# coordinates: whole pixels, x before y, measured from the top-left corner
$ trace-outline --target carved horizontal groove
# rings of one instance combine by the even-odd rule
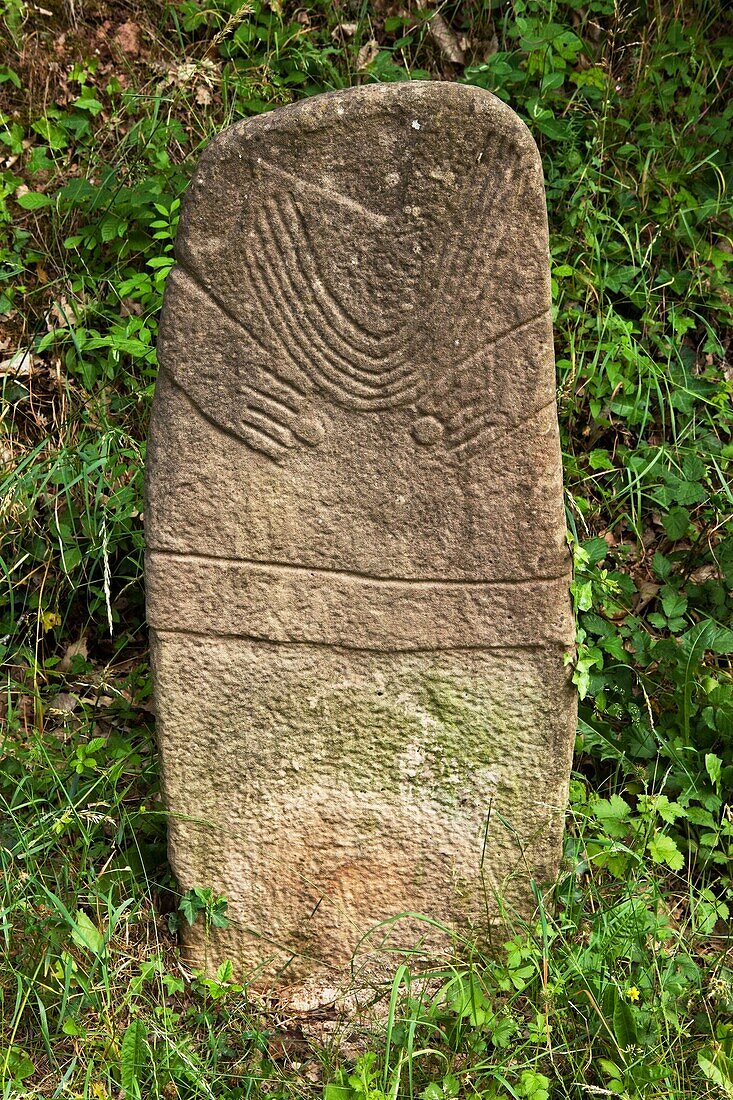
[[[223,634],[211,631],[184,629],[167,629],[159,627],[150,627],[157,636],[187,636],[204,639],[231,641],[246,641],[275,646],[296,646],[304,648],[311,648],[337,650],[344,649],[372,653],[383,653],[388,650],[383,646],[356,645],[345,641],[338,642],[312,641],[264,638],[258,635],[240,634]],[[453,652],[504,651],[511,652],[520,651],[537,652],[545,648],[545,643],[527,644],[491,644],[469,644],[424,646],[418,645],[400,647],[399,652],[422,653]]]
[[[281,570],[286,573],[313,573],[335,578],[365,580],[376,583],[430,586],[462,586],[521,585],[565,580],[569,582],[571,578],[569,570],[557,574],[539,575],[530,575],[519,577],[469,578],[424,577],[405,577],[396,575],[378,574],[352,569],[339,569],[328,566],[318,566],[310,564],[285,562],[264,559],[234,558],[226,556],[185,552],[152,546],[147,549],[149,554],[159,555],[183,562],[219,563],[223,565],[244,566],[269,570]]]
[[[452,648],[498,648],[553,643],[572,644],[573,634],[568,591],[568,578],[530,579],[512,583],[451,580],[377,578],[333,570],[149,551],[146,566],[148,621],[153,628],[258,638],[278,642],[308,642],[387,651]]]

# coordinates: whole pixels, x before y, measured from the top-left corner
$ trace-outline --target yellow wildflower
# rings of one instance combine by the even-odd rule
[[[639,1001],[640,997],[640,992],[636,986],[631,986],[627,991],[627,997],[631,1002],[635,1002]]]

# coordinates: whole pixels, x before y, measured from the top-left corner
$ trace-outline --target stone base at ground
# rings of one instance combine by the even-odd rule
[[[386,964],[379,945],[389,932],[390,945],[446,951],[450,936],[424,921],[384,924],[402,913],[419,913],[463,937],[484,939],[501,903],[525,915],[532,904],[527,879],[550,880],[559,860],[569,758],[571,697],[560,653],[472,652],[355,655],[350,650],[164,635],[155,639],[155,662],[160,685],[158,705],[173,866],[182,887],[205,884],[228,897],[231,927],[206,934],[201,922],[185,932],[189,962],[212,969],[229,957],[247,974],[296,981],[321,973],[325,982],[347,973],[354,954],[357,968],[377,971]],[[184,668],[187,690],[166,692]],[[246,718],[242,713],[242,691],[246,691]]]

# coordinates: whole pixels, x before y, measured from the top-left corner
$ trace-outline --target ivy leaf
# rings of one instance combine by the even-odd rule
[[[684,614],[687,608],[687,598],[678,592],[666,585],[662,590],[662,605],[665,615],[670,619]]]
[[[663,517],[662,521],[668,536],[671,540],[676,541],[682,539],[687,534],[690,524],[690,513],[683,507],[674,507]]]
[[[210,920],[213,927],[224,929],[229,928],[229,919],[221,909],[216,908],[212,911]]]
[[[53,199],[48,195],[37,192],[31,192],[29,191],[16,198],[16,202],[22,209],[29,210],[36,210],[53,204]]]
[[[233,964],[228,959],[218,967],[216,974],[216,980],[221,984],[225,984],[231,981],[233,977]]]
[[[179,910],[189,925],[192,926],[195,922],[198,915],[201,910],[201,905],[191,890],[181,897],[179,904]]]
[[[666,834],[657,831],[649,842],[648,850],[653,861],[658,864],[666,864],[672,871],[680,871],[684,865],[684,858],[675,841]]]

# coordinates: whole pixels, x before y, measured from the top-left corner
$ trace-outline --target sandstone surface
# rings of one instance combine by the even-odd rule
[[[328,94],[235,125],[220,134],[203,155],[183,208],[176,263],[167,286],[158,357],[161,361],[149,439],[145,570],[163,781],[169,814],[170,856],[182,889],[211,887],[228,898],[231,927],[206,933],[201,923],[185,932],[191,961],[211,968],[230,957],[242,973],[282,982],[344,971],[356,950],[362,957],[378,956],[386,926],[394,941],[443,949],[447,936],[437,926],[483,937],[502,907],[532,907],[529,877],[548,882],[556,873],[575,728],[575,701],[564,659],[573,643],[550,314],[549,262],[544,189],[537,149],[525,127],[504,103],[476,88],[439,82],[375,85]],[[396,921],[364,936],[403,912],[426,914],[432,922]]]

